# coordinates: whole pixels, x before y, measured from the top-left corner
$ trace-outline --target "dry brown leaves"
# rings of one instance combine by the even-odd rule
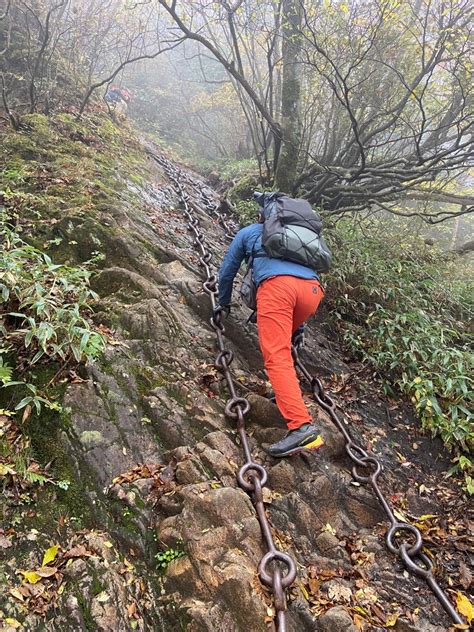
[[[309,603],[311,611],[315,617],[319,617],[334,606],[343,606],[352,616],[354,624],[359,630],[368,632],[373,629],[388,628],[395,626],[399,617],[405,614],[400,606],[394,603],[388,604],[380,598],[375,588],[369,583],[368,572],[363,568],[372,566],[374,562],[374,553],[364,550],[364,540],[358,539],[352,542],[349,537],[345,543],[346,550],[350,553],[353,567],[349,569],[341,567],[331,568],[309,567],[307,580],[300,585],[301,592]],[[352,580],[349,585],[348,579]]]
[[[152,479],[153,482],[148,499],[152,501],[157,502],[162,495],[172,492],[176,484],[174,478],[176,468],[178,461],[173,458],[167,466],[160,464],[139,464],[131,470],[118,476],[113,479],[111,488],[108,491],[114,490],[115,486],[120,486],[124,484],[129,484],[142,479]]]
[[[63,552],[59,545],[54,545],[45,551],[42,565],[29,570],[17,569],[17,574],[22,577],[22,582],[19,586],[9,589],[9,594],[31,612],[41,615],[45,614],[50,608],[56,605],[59,597],[63,592],[65,587],[63,570],[76,558],[83,558],[92,556],[97,554],[87,549],[84,545],[76,545]]]
[[[121,485],[125,483],[131,483],[137,480],[159,477],[159,473],[165,467],[161,464],[139,464],[131,470],[120,475],[114,478],[112,482],[114,484]]]
[[[128,348],[128,345],[123,341],[117,338],[116,332],[102,324],[95,328],[99,331],[99,332],[106,340],[107,344],[114,346],[120,346]]]

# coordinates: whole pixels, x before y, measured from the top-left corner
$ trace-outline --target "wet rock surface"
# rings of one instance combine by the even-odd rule
[[[57,436],[70,461],[95,524],[120,551],[122,570],[128,568],[123,559],[133,566],[133,580],[113,565],[104,542],[95,543],[101,552],[97,561],[77,559],[67,569],[66,583],[77,588],[65,591],[57,612],[44,630],[184,630],[204,632],[258,632],[272,629],[274,610],[269,592],[259,581],[256,568],[264,552],[259,525],[249,497],[237,486],[235,476],[243,460],[234,424],[223,415],[227,395],[221,374],[214,368],[215,336],[208,324],[210,313],[209,300],[201,289],[199,264],[174,193],[161,170],[151,161],[152,184],[139,192],[146,204],[128,205],[102,218],[99,238],[106,257],[94,286],[102,298],[95,319],[113,331],[103,362],[86,370],[80,382],[68,386],[64,402],[70,417]],[[297,560],[298,578],[290,592],[288,624],[289,631],[342,632],[384,629],[383,616],[397,612],[395,630],[421,632],[449,630],[449,621],[422,581],[408,576],[383,544],[384,515],[371,490],[353,482],[342,438],[326,414],[311,403],[312,412],[327,442],[319,452],[281,461],[270,459],[261,447],[285,434],[284,422],[268,396],[255,327],[245,325],[247,313],[237,306],[225,326],[229,348],[236,354],[232,367],[242,393],[253,404],[247,425],[255,458],[267,468],[270,480],[264,496],[276,543]],[[405,407],[382,399],[378,385],[364,380],[362,367],[347,364],[316,322],[309,325],[304,358],[310,369],[325,378],[356,439],[374,451],[389,471],[381,486],[395,503],[397,493],[409,499],[407,511],[413,515],[427,512],[421,483],[430,490],[435,472],[403,468],[395,453],[413,442],[413,423]],[[217,265],[227,244],[219,224],[199,209],[201,181],[190,173],[190,189]],[[91,248],[91,229],[82,217],[74,222],[63,220],[57,228],[62,235],[74,231],[78,247]],[[90,564],[103,572],[108,600],[93,594]],[[161,570],[160,562],[165,551],[177,553]],[[40,616],[31,615],[30,629],[40,629]],[[446,465],[438,444],[432,444],[432,453]]]

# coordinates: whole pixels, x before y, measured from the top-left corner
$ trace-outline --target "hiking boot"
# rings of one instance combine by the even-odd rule
[[[303,451],[314,451],[320,448],[325,443],[313,424],[307,423],[297,429],[289,431],[284,438],[264,449],[270,455],[276,458],[291,456],[299,453]]]

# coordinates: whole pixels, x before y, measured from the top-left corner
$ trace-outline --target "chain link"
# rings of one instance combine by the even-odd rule
[[[218,291],[217,278],[211,266],[212,254],[207,247],[205,238],[200,228],[200,223],[193,210],[197,205],[192,204],[181,183],[185,183],[197,191],[203,203],[204,209],[217,217],[230,240],[235,229],[224,213],[219,212],[207,192],[197,188],[186,173],[178,169],[164,157],[151,154],[152,158],[162,166],[167,176],[173,184],[181,202],[188,227],[194,236],[194,244],[200,254],[199,260],[204,272],[203,290],[209,296],[213,314],[209,324],[215,332],[219,351],[215,361],[215,367],[224,375],[230,396],[225,405],[225,415],[235,421],[246,461],[237,474],[237,480],[240,487],[250,495],[254,505],[267,551],[259,563],[258,570],[262,583],[270,588],[273,594],[276,617],[276,625],[278,632],[287,632],[286,620],[287,600],[286,591],[294,581],[297,573],[295,561],[287,554],[277,549],[272,535],[271,528],[265,509],[262,491],[267,482],[268,476],[264,467],[253,460],[246,429],[245,418],[250,410],[250,404],[247,399],[238,395],[230,367],[234,358],[233,352],[225,346],[225,329],[221,312],[215,311],[218,306]]]
[[[385,539],[387,548],[394,554],[398,555],[408,571],[425,580],[427,584],[448,614],[456,624],[465,624],[443,590],[435,579],[433,568],[433,564],[428,556],[423,552],[424,544],[420,530],[413,525],[397,520],[389,503],[378,484],[378,478],[382,471],[382,464],[373,455],[369,455],[365,450],[354,442],[342,421],[337,414],[335,402],[325,391],[321,380],[311,375],[300,358],[297,350],[294,346],[292,351],[295,365],[306,380],[311,386],[314,399],[319,406],[328,413],[332,421],[345,438],[345,451],[354,464],[352,468],[352,475],[357,482],[370,485],[388,518],[389,524]]]

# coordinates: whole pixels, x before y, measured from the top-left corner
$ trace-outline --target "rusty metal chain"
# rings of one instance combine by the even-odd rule
[[[390,524],[385,537],[386,545],[390,552],[399,556],[407,570],[418,577],[424,579],[445,610],[455,623],[460,624],[464,623],[444,591],[438,583],[433,572],[433,564],[429,556],[423,552],[424,544],[420,530],[416,526],[397,520],[386,497],[378,485],[378,478],[382,471],[382,463],[354,442],[343,422],[336,413],[336,405],[334,401],[325,391],[320,379],[311,375],[299,357],[297,346],[293,346],[292,351],[295,365],[312,388],[313,397],[318,405],[328,413],[333,423],[342,434],[345,440],[345,451],[354,464],[352,468],[352,475],[357,482],[371,486],[387,517]]]
[[[214,203],[211,196],[208,193],[204,187],[198,186],[194,180],[186,172],[180,171],[180,182],[184,182],[189,186],[194,189],[201,199],[203,203],[203,206],[208,213],[215,216],[225,231],[225,236],[227,240],[232,241],[235,231],[239,228],[237,223],[230,218],[223,212],[219,210],[219,206]]]
[[[286,619],[287,602],[286,591],[295,580],[297,572],[294,560],[276,547],[264,506],[263,495],[263,488],[267,482],[267,473],[263,466],[255,462],[252,455],[246,430],[245,419],[250,409],[248,400],[238,395],[230,367],[234,356],[232,350],[226,348],[224,335],[225,329],[222,320],[222,312],[215,311],[218,306],[218,292],[217,277],[211,266],[212,254],[207,246],[205,237],[201,230],[199,221],[192,209],[188,195],[181,183],[189,181],[185,173],[175,167],[165,157],[150,154],[162,167],[178,193],[189,230],[194,234],[194,244],[200,253],[199,261],[205,273],[205,279],[202,284],[204,292],[209,296],[213,314],[210,324],[216,334],[219,351],[215,361],[216,368],[222,372],[226,380],[230,397],[226,403],[224,415],[237,422],[237,428],[245,458],[245,463],[237,474],[238,485],[249,494],[253,502],[267,551],[258,565],[258,572],[262,583],[269,587],[273,594],[276,616],[276,624],[278,632],[287,632]],[[211,205],[226,230],[231,232],[226,216],[217,212],[212,200],[200,192],[207,211]]]

